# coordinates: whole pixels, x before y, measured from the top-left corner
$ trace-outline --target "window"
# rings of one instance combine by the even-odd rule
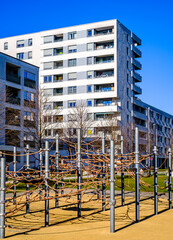
[[[60,75],[54,75],[53,78],[54,82],[62,82],[63,80],[63,74],[58,74]]]
[[[44,65],[43,66],[44,70],[51,69],[52,69],[52,62],[46,62],[42,64]]]
[[[76,72],[74,73],[69,73],[68,76],[68,80],[75,80],[77,77],[77,73]]]
[[[46,129],[45,132],[45,136],[50,136],[51,134],[51,129]]]
[[[129,48],[127,46],[126,52],[127,50],[127,57],[129,53]]]
[[[129,40],[129,35],[127,33],[127,43]]]
[[[4,45],[4,50],[8,50],[8,42],[5,42]]]
[[[72,66],[76,66],[76,59],[69,59],[68,62],[68,66],[71,67]]]
[[[90,65],[92,64],[92,57],[88,57],[87,60],[87,64]]]
[[[51,82],[52,82],[52,76],[51,75],[49,76],[44,76],[44,83]]]
[[[35,101],[35,97],[34,93],[24,91],[24,100],[30,101],[34,102]]]
[[[73,108],[76,107],[76,101],[69,101],[68,104],[69,108]]]
[[[92,30],[88,30],[88,37],[91,37],[92,35]]]
[[[46,36],[43,38],[44,44],[47,43],[51,43],[53,40],[53,36]]]
[[[127,108],[129,111],[129,101],[127,101]]]
[[[24,115],[24,120],[27,120],[34,121],[34,114],[30,112],[26,112],[25,110]]]
[[[127,70],[129,67],[129,61],[127,61]]]
[[[24,71],[24,86],[31,87],[31,88],[35,88],[36,84],[36,78],[35,74],[32,73],[27,71]]]
[[[77,46],[75,45],[71,46],[69,46],[68,49],[68,53],[72,53],[77,52]]]
[[[88,92],[92,92],[92,86],[90,85],[88,85],[87,90]]]
[[[129,96],[129,88],[127,88],[127,96]]]
[[[34,136],[32,136],[32,135],[28,133],[24,133],[24,141],[34,141]]]
[[[32,59],[32,51],[29,51],[28,54],[28,59]]]
[[[71,86],[73,87],[68,87],[68,94],[73,94],[77,92],[77,87],[75,86]]]
[[[28,39],[28,46],[32,46],[32,39]]]
[[[89,107],[92,106],[92,100],[88,100],[88,105]]]
[[[17,53],[17,58],[20,59],[24,59],[24,52],[20,53]]]
[[[93,76],[93,72],[92,71],[88,71],[87,76],[87,78],[92,78]]]
[[[53,51],[51,50],[53,49],[44,49],[43,51],[43,55],[44,57],[48,56],[52,56]]]
[[[129,123],[129,115],[127,115],[127,123]]]
[[[45,110],[49,110],[52,109],[52,104],[50,103],[45,103],[43,106],[44,111]]]
[[[24,40],[18,40],[17,43],[17,48],[24,47]]]
[[[129,82],[129,74],[127,74],[127,82]]]
[[[76,32],[70,32],[72,33],[68,33],[68,37],[69,41],[71,39],[76,39],[77,32],[76,34]]]
[[[44,90],[43,95],[44,96],[52,96],[52,89],[44,89],[43,92]]]
[[[93,50],[93,43],[88,43],[87,46],[87,50],[89,51]]]

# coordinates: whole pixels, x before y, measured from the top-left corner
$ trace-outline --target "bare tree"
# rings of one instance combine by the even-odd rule
[[[88,136],[88,132],[92,127],[94,122],[89,112],[89,110],[86,105],[86,102],[84,101],[78,101],[78,102],[74,108],[70,109],[70,110],[67,117],[68,117],[68,121],[64,124],[64,135],[69,138],[74,137],[76,137],[76,129],[79,128],[81,129],[81,138],[83,139]]]

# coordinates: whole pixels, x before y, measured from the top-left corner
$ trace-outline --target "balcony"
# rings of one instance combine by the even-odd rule
[[[114,32],[114,28],[112,27],[108,27],[104,28],[94,29],[94,36],[98,36],[103,35],[113,34]]]
[[[63,34],[56,34],[58,35],[54,35],[54,42],[59,42],[63,41]]]
[[[19,84],[21,83],[21,77],[19,75],[19,70],[20,68],[14,65],[7,63],[6,66],[6,80],[14,83]]]
[[[63,48],[54,48],[53,51],[53,55],[55,56],[64,54],[63,53]]]
[[[63,88],[54,88],[53,91],[53,96],[63,95]]]
[[[56,61],[58,62],[54,62],[53,68],[56,69],[57,69],[63,68],[63,61]]]
[[[94,64],[98,64],[107,63],[114,62],[114,57],[112,54],[111,56],[101,57],[95,57],[94,60]]]
[[[105,84],[103,85],[95,85],[94,88],[94,92],[103,92],[114,91],[114,84]]]
[[[53,102],[53,109],[63,109],[63,102],[62,101],[60,102]]]
[[[5,112],[6,118],[6,125],[9,125],[20,126],[20,111],[16,109],[8,108],[7,107]]]
[[[95,100],[95,102],[94,106],[98,107],[105,106],[116,106],[117,104],[117,102],[110,98],[111,99],[99,99]]]
[[[95,113],[94,116],[94,120],[97,121],[107,120],[111,118],[114,118],[115,116],[115,114],[113,113],[108,113],[104,112],[106,113]]]
[[[136,58],[140,58],[142,55],[141,51],[135,46],[133,45],[131,45],[131,50],[133,51],[135,59]]]
[[[94,50],[100,50],[105,49],[109,49],[114,47],[114,43],[112,42],[106,42],[102,43],[96,43],[95,46]]]
[[[21,100],[20,97],[20,90],[16,88],[10,87],[7,86],[6,89],[6,102],[9,103],[17,105],[20,105]]]
[[[142,64],[138,61],[134,59],[131,59],[131,62],[134,66],[135,70],[141,70],[142,66]]]
[[[63,74],[59,74],[61,75],[54,75],[53,77],[53,81],[56,82],[62,82],[63,80]]]
[[[138,86],[134,84],[133,87],[134,94],[142,94],[142,89]]]
[[[113,77],[114,75],[114,70],[112,69],[110,70],[94,71],[94,78],[98,78]],[[88,78],[92,78],[92,75],[90,74],[89,73]]]
[[[138,46],[141,45],[141,39],[137,37],[134,33],[131,33],[131,36],[134,41]]]
[[[132,72],[132,76],[135,82],[141,82],[142,80],[142,76],[139,74],[133,71]]]

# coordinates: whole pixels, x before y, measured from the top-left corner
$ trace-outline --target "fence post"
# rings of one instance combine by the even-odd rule
[[[77,157],[77,180],[78,184],[77,188],[78,192],[77,198],[78,202],[78,217],[81,217],[81,129],[79,128],[77,132],[77,142],[78,140],[77,145],[78,143],[77,148],[78,146],[77,150],[78,148]]]
[[[123,166],[122,162],[124,161],[121,161],[122,166],[120,167],[122,168],[121,173],[121,201],[123,207],[125,203],[125,199],[124,184],[124,177]],[[121,153],[123,156],[124,152],[124,143],[123,136],[121,136]],[[123,159],[124,158],[120,159],[123,160]]]
[[[43,161],[42,148],[40,148],[39,161],[39,166],[40,172],[39,176],[40,174],[40,180],[42,176],[42,167]],[[42,184],[40,187],[41,189],[39,190],[40,200],[42,200],[42,189],[41,191],[42,187]]]
[[[15,181],[16,175],[16,163],[17,165],[16,158],[16,154],[17,150],[15,146],[13,149],[13,165],[14,177],[13,186],[14,184],[13,191],[13,205],[17,204],[16,203],[16,179]]]
[[[139,205],[140,197],[139,180],[139,130],[136,126],[135,131],[135,194],[136,210],[136,222],[139,222],[140,219],[139,214]]]
[[[49,143],[47,140],[45,143],[45,227],[48,227],[49,225],[49,198],[48,200],[49,196],[49,188],[48,184],[49,174]]]
[[[115,147],[114,140],[111,140],[110,145],[110,231],[111,233],[115,232],[115,169],[113,168],[115,168],[114,164],[115,166]]]
[[[26,187],[26,193],[27,191],[26,196],[26,214],[30,213],[29,212],[29,199],[30,195],[29,190],[29,185],[27,182]],[[30,161],[29,150],[29,146],[27,143],[26,148],[26,169],[28,173],[28,170],[30,166]],[[27,173],[27,180],[29,180],[29,174]]]
[[[106,169],[104,168],[106,168],[104,160],[104,158],[103,156],[102,171],[102,211],[103,211],[107,210],[105,209],[106,203],[106,193],[105,178],[105,173]],[[105,153],[105,134],[103,131],[102,138],[102,154],[104,155]]]
[[[158,213],[158,174],[157,159],[157,148],[158,147],[154,146],[154,214],[157,215]]]
[[[5,238],[5,157],[1,156],[1,169],[0,173],[1,171],[0,182],[1,186],[0,187],[0,239]]]
[[[58,179],[59,177],[59,136],[57,133],[56,138],[56,168],[57,176],[57,180],[60,180]],[[58,184],[56,181],[55,190],[56,188],[55,193],[55,207],[58,208]]]
[[[171,181],[172,173],[172,153],[171,148],[169,148],[168,153],[168,165],[169,163],[168,168],[168,175],[169,173],[168,179],[168,183],[169,197],[169,209],[172,209],[172,179]]]

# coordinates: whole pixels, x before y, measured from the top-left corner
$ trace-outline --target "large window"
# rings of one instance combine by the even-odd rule
[[[77,52],[77,46],[75,45],[71,46],[68,47],[68,52],[71,53]]]
[[[30,72],[26,71],[24,71],[24,86],[31,87],[31,88],[35,88],[36,84],[36,75]]]
[[[68,103],[68,107],[71,108],[77,107],[76,106],[76,101],[69,101]]]
[[[88,107],[92,106],[92,100],[88,100]]]
[[[75,86],[71,86],[73,87],[68,87],[68,94],[75,94],[77,91],[77,87]]]
[[[20,53],[17,53],[17,58],[20,59],[24,59],[24,52]]]
[[[52,76],[51,75],[49,76],[44,76],[44,83],[52,82]]]
[[[76,39],[77,33],[75,32],[72,32],[68,33],[68,37],[69,41],[71,39]]]
[[[17,43],[17,48],[24,47],[24,40],[18,40]]]
[[[76,66],[76,59],[69,59],[68,61],[68,65],[69,67]]]
[[[77,77],[77,73],[76,72],[74,73],[69,73],[68,76],[68,80],[75,80]]]

